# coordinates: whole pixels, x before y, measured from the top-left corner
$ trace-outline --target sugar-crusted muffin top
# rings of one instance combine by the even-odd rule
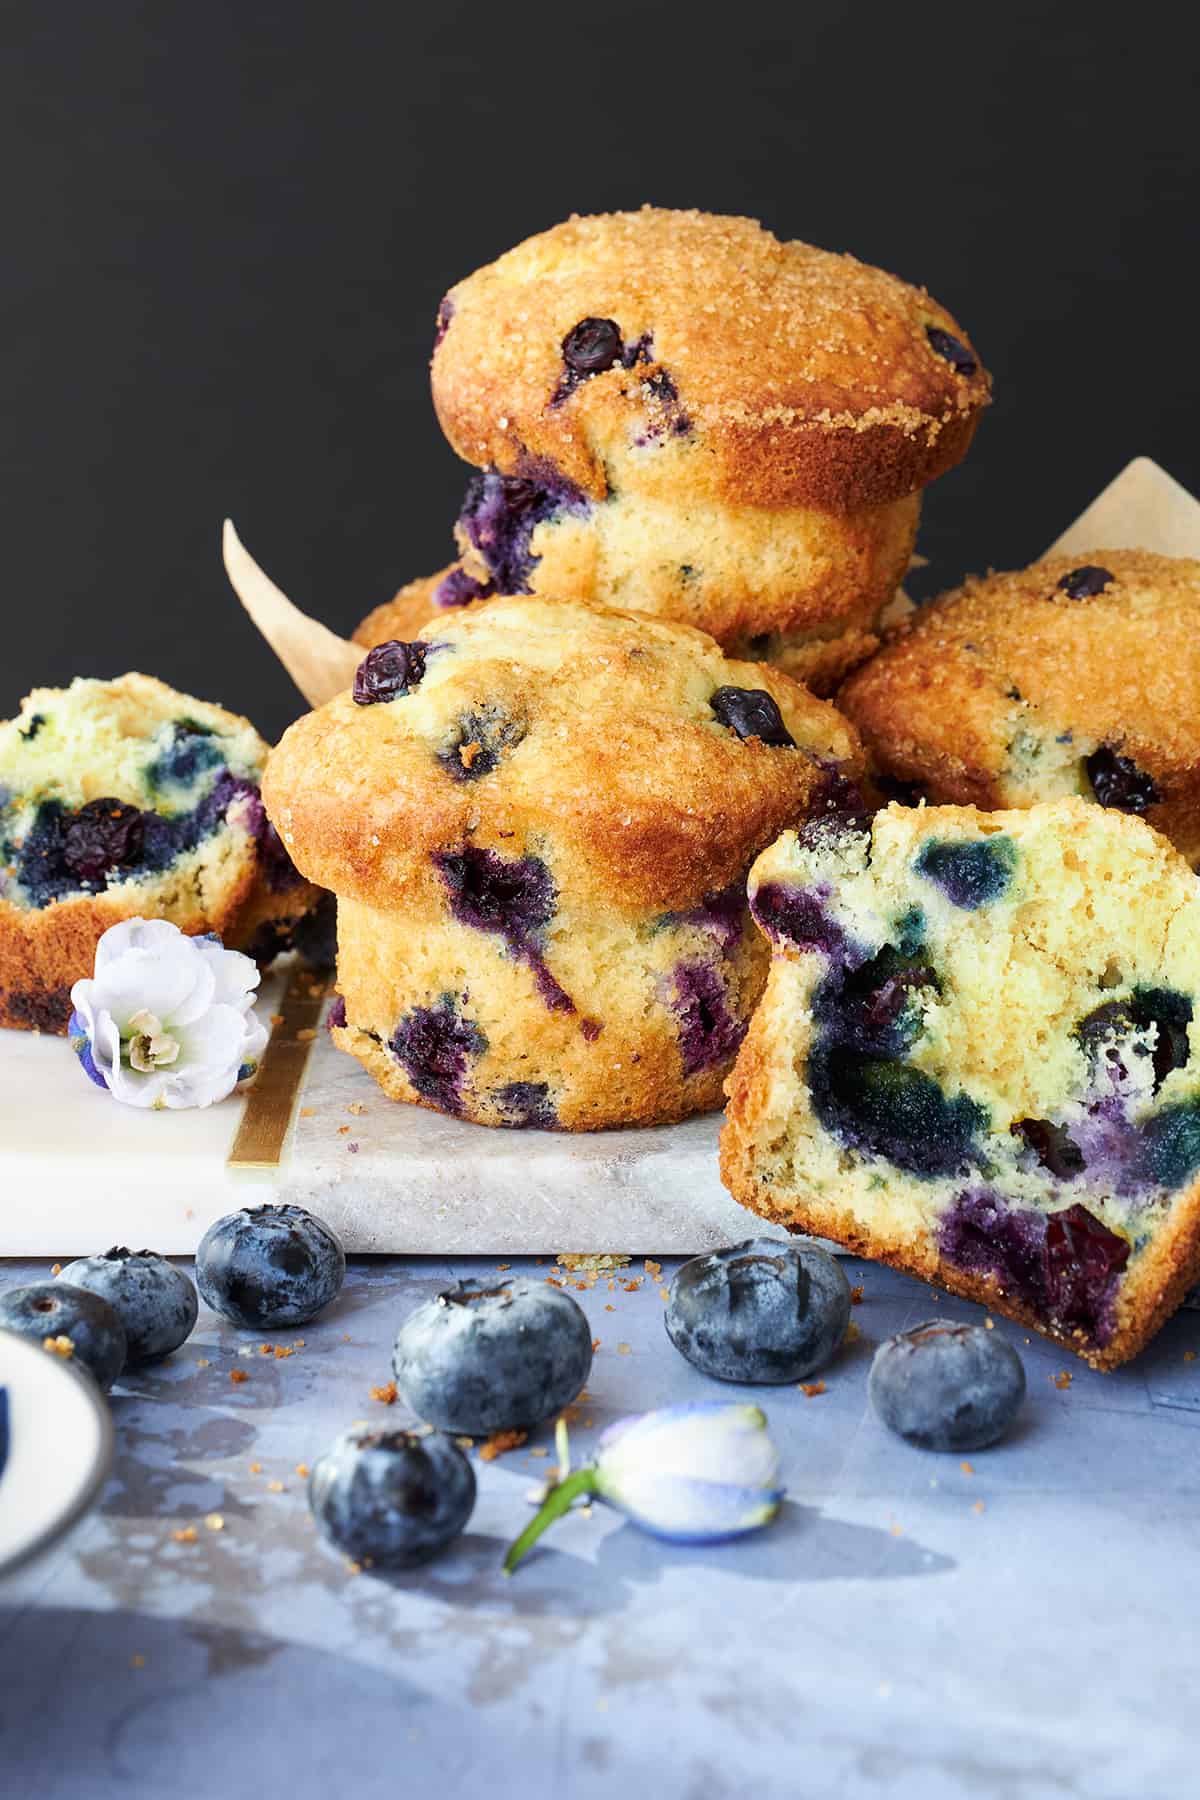
[[[409,885],[428,880],[431,856],[470,843],[508,857],[528,853],[548,859],[577,895],[627,907],[688,905],[740,877],[754,854],[785,824],[816,807],[839,804],[863,765],[856,735],[835,710],[774,669],[728,660],[702,632],[577,602],[512,598],[440,617],[425,626],[415,644],[375,648],[361,667],[355,689],[297,722],[270,756],[263,789],[269,814],[301,869],[324,886],[384,906],[402,904]]]
[[[0,724],[0,897],[21,906],[42,905],[69,894],[96,892],[115,881],[160,871],[175,855],[192,848],[217,825],[228,804],[252,800],[257,812],[250,829],[262,822],[255,791],[269,748],[249,722],[215,705],[178,692],[152,677],[133,672],[112,680],[77,678],[65,689],[37,688],[22,701],[18,717]]]
[[[1157,810],[1200,766],[1200,562],[1135,550],[1101,550],[1048,557],[1023,570],[974,578],[908,618],[894,640],[844,686],[838,700],[890,768],[913,779],[946,777],[966,798],[974,778],[985,801],[990,778],[1003,774],[1003,798],[1042,797],[1053,791],[1091,792],[1085,760],[1099,749],[1132,765],[1131,782],[1142,772],[1156,790],[1130,806],[1175,835],[1165,812]]]
[[[751,219],[645,207],[641,211],[571,219],[521,244],[450,290],[439,312],[433,367],[434,406],[453,447],[469,462],[511,473],[553,473],[592,498],[604,497],[612,482],[671,492],[679,488],[766,506],[812,505],[838,511],[893,501],[913,492],[962,458],[991,384],[962,327],[924,291],[848,256],[780,240]]]

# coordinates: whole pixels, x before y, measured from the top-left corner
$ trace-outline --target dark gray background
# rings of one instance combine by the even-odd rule
[[[781,233],[854,253],[926,285],[965,322],[996,377],[996,399],[967,465],[930,490],[921,544],[938,587],[974,568],[1027,561],[1133,453],[1147,452],[1196,486],[1194,58],[1165,4],[1107,15],[1100,5],[923,8],[802,3],[704,10],[692,5],[400,4],[24,0],[5,10],[0,166],[5,172],[5,252],[0,308],[5,589],[0,717],[31,684],[138,667],[247,713],[272,734],[300,709],[293,689],[236,609],[219,567],[219,520],[231,512],[250,547],[295,599],[344,630],[402,581],[444,563],[465,473],[439,435],[428,399],[427,359],[436,302],[453,280],[566,213],[653,202],[753,213]]]

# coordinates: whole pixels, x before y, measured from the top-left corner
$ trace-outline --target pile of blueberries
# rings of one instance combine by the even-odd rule
[[[518,1276],[487,1283],[466,1280],[413,1310],[394,1341],[393,1370],[397,1392],[425,1425],[417,1429],[374,1430],[362,1424],[345,1432],[311,1470],[308,1501],[321,1531],[334,1546],[364,1566],[396,1570],[423,1562],[463,1531],[475,1504],[475,1474],[457,1439],[532,1428],[560,1414],[584,1389],[592,1364],[591,1326],[576,1300],[552,1283]],[[837,1259],[815,1245],[753,1240],[689,1260],[674,1277],[664,1317],[670,1341],[700,1372],[719,1381],[755,1385],[797,1384],[826,1367],[847,1337],[853,1296]],[[68,1264],[57,1278],[0,1295],[0,1326],[39,1341],[69,1339],[74,1360],[106,1391],[124,1370],[158,1362],[185,1343],[198,1319],[197,1291],[188,1276],[156,1252],[115,1249]],[[875,1354],[868,1387],[875,1410],[886,1426],[922,1449],[975,1451],[998,1440],[1014,1421],[1026,1388],[1022,1363],[1000,1334],[939,1319],[887,1340]],[[339,1294],[345,1275],[345,1253],[329,1226],[297,1206],[246,1208],[214,1223],[197,1249],[196,1284],[209,1307],[245,1330],[271,1330],[308,1323]]]

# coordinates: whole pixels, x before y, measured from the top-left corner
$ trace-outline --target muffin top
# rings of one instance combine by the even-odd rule
[[[521,244],[454,287],[441,304],[432,368],[435,408],[451,444],[466,461],[512,474],[556,477],[595,500],[619,485],[721,498],[739,503],[842,511],[894,501],[922,487],[963,457],[990,392],[990,379],[960,325],[926,293],[851,257],[779,239],[751,219],[643,207],[642,211],[571,219]]]
[[[1048,557],[1021,571],[976,578],[911,616],[892,643],[844,686],[838,699],[891,773],[931,783],[938,796],[987,801],[1035,799],[1073,790],[1125,811],[1140,812],[1175,837],[1166,807],[1193,782],[1200,759],[1200,562],[1135,550],[1100,550]]]
[[[431,620],[414,643],[382,645],[368,654],[350,691],[294,724],[270,758],[263,786],[268,812],[301,870],[330,888],[384,908],[414,904],[421,886],[438,891],[436,858],[470,849],[478,857],[533,859],[581,899],[631,908],[688,906],[742,877],[751,859],[785,825],[815,809],[845,804],[848,785],[863,771],[857,736],[835,710],[774,669],[728,660],[702,632],[581,603],[516,597]]]

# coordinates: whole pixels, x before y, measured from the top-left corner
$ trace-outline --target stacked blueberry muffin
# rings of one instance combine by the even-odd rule
[[[1195,866],[1200,860],[1200,562],[1132,550],[1098,550],[1082,555],[1050,557],[1018,572],[975,579],[908,619],[885,649],[845,684],[837,703],[858,726],[883,776],[906,783],[935,801],[1010,808],[1074,793],[1146,819],[1169,837]]]
[[[339,990],[333,1033],[392,1096],[489,1125],[579,1128],[672,1121],[714,1107],[764,980],[766,952],[745,910],[747,866],[786,824],[847,804],[863,766],[856,735],[840,715],[777,670],[727,660],[702,632],[571,601],[507,598],[441,616],[415,639],[372,649],[350,691],[294,724],[270,758],[262,789],[269,814],[299,869],[338,896]]]
[[[499,593],[593,600],[699,626],[733,655],[773,661],[824,693],[877,646],[877,623],[909,564],[923,487],[965,455],[989,392],[989,380],[959,324],[925,293],[856,260],[776,238],[751,220],[646,208],[639,212],[571,220],[522,244],[453,288],[441,306],[433,364],[433,393],[439,419],[455,451],[476,468],[457,524],[461,562],[405,589],[359,628],[364,644],[411,637],[434,609],[452,609]]]
[[[267,960],[286,942],[291,928],[318,898],[294,868],[263,811],[258,784],[269,748],[247,721],[141,674],[108,681],[77,678],[68,689],[37,689],[23,701],[18,718],[0,724],[0,1025],[66,1031],[72,983],[92,972],[96,943],[109,926],[134,916],[168,919],[189,933],[216,932],[227,945]]]
[[[1073,798],[988,815],[967,807],[888,808],[873,818],[828,818],[784,835],[753,866],[750,904],[773,952],[768,985],[733,1074],[721,1156],[724,1179],[739,1202],[796,1230],[810,1230],[1013,1315],[1107,1368],[1136,1353],[1200,1275],[1200,885],[1179,852],[1141,820]]]

